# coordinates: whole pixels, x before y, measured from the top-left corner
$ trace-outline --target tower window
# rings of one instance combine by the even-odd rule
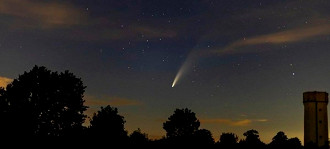
[[[320,139],[322,139],[322,136],[319,136]]]
[[[321,119],[319,122],[320,123],[322,123]]]
[[[322,111],[322,109],[319,109],[319,111]]]

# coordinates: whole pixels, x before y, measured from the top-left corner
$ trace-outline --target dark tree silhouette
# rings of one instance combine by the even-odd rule
[[[288,139],[284,132],[281,131],[279,132],[273,137],[272,142],[268,145],[270,149],[286,148],[295,149],[301,149],[302,147],[301,142],[297,137]],[[307,147],[308,149],[308,146]]]
[[[300,140],[296,137],[292,138],[291,138],[287,140],[287,147],[285,148],[294,149],[302,149],[303,148]]]
[[[193,140],[191,142],[194,144],[199,145],[210,146],[214,144],[214,140],[212,134],[209,130],[205,129],[200,129],[196,131],[193,136]]]
[[[0,114],[1,114],[0,116],[2,117],[7,114],[5,113],[8,112],[9,106],[7,101],[5,97],[5,92],[4,88],[0,87]]]
[[[190,136],[194,134],[198,129],[200,125],[200,123],[198,119],[196,117],[195,113],[190,110],[186,108],[184,109],[177,109],[175,110],[173,116],[172,114],[164,124],[163,122],[163,128],[164,128],[166,132],[166,136],[169,138],[173,137],[177,137]]]
[[[167,144],[176,145],[190,145],[198,143],[193,139],[197,137],[193,135],[197,132],[200,125],[199,121],[196,117],[195,113],[190,110],[186,108],[184,109],[177,109],[175,110],[173,116],[172,114],[164,124],[163,122],[163,127],[166,131],[166,140],[165,140]]]
[[[235,148],[237,146],[238,140],[238,136],[236,134],[232,133],[222,133],[219,140],[219,144],[221,147],[228,148]]]
[[[118,114],[118,109],[114,108],[109,105],[105,107],[106,108],[101,107],[101,110],[94,114],[90,122],[89,132],[88,133],[91,137],[99,139],[101,138],[113,141],[113,143],[125,142],[128,139],[127,132],[124,127],[125,122],[124,117]]]
[[[146,133],[142,133],[139,127],[137,130],[135,130],[131,135],[130,133],[129,140],[131,145],[147,145],[149,141],[148,136]]]
[[[253,129],[249,130],[243,134],[246,138],[240,142],[240,144],[248,148],[265,148],[265,144],[264,143],[260,141],[259,134],[260,133],[256,130]]]
[[[8,122],[8,121],[11,116],[8,112],[9,112],[9,103],[8,103],[6,98],[5,97],[5,93],[6,93],[4,89],[0,87],[0,116],[2,120],[0,123],[0,134],[3,138],[9,135],[9,131],[11,127],[11,124],[9,124],[13,122]]]
[[[282,148],[287,146],[287,143],[288,139],[284,132],[281,131],[279,132],[272,138],[272,142],[269,144],[270,148],[274,149],[278,148]]]
[[[251,130],[249,130],[243,134],[246,138],[245,141],[248,143],[255,144],[253,143],[258,143],[260,142],[259,135],[258,131],[253,129]]]
[[[0,94],[1,94],[0,104],[1,108],[1,115],[4,115],[5,120],[3,121],[4,125],[2,133],[13,136],[67,136],[76,134],[78,135],[83,128],[82,124],[86,116],[82,113],[88,108],[82,104],[84,103],[83,96],[85,89],[81,80],[71,73],[67,71],[63,73],[52,72],[44,67],[35,66],[32,70],[21,75],[6,87],[6,91],[2,90]]]

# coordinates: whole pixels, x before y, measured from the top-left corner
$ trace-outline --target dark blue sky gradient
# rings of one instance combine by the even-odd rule
[[[52,1],[30,0],[1,0],[0,5],[0,84],[3,78],[16,78],[25,71],[31,70],[34,65],[45,66],[54,71],[69,70],[82,79],[87,87],[85,101],[91,107],[86,113],[90,115],[100,107],[108,104],[117,107],[126,120],[126,129],[131,132],[139,128],[153,138],[158,138],[165,134],[162,125],[176,108],[190,108],[201,121],[201,127],[211,130],[216,141],[222,132],[234,132],[243,140],[243,133],[250,129],[258,130],[263,141],[268,143],[278,131],[283,131],[290,137],[298,137],[303,142],[303,115],[302,92],[311,90],[330,91],[330,58],[330,3],[326,0],[310,1],[248,0],[160,0],[156,1],[144,0],[76,0],[70,1],[56,0]],[[191,66],[175,87],[171,87],[173,81],[182,64],[189,58],[188,54],[195,51],[203,53],[193,60]],[[227,46],[230,53],[221,54]]]

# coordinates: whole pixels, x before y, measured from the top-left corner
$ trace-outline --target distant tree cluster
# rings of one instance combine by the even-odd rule
[[[187,108],[175,110],[173,115],[169,116],[168,120],[163,123],[163,128],[166,132],[166,136],[160,139],[154,140],[149,139],[147,134],[142,132],[139,128],[130,134],[124,129],[125,121],[124,117],[118,114],[118,109],[110,106],[103,107],[92,116],[89,127],[82,126],[86,118],[84,112],[88,107],[84,105],[83,95],[85,91],[86,86],[84,86],[82,80],[68,71],[60,73],[51,71],[44,67],[35,66],[32,70],[21,75],[5,88],[0,88],[0,116],[2,120],[0,124],[0,135],[3,137],[52,137],[57,136],[68,137],[72,136],[89,138],[92,140],[98,140],[97,144],[117,144],[158,147],[183,145],[184,146],[203,146],[203,148],[212,148],[235,149],[242,148],[265,149],[279,149],[283,148],[298,149],[302,148],[301,141],[297,138],[292,138],[288,139],[284,132],[280,131],[273,138],[271,143],[265,144],[260,140],[258,131],[253,129],[249,130],[244,133],[245,139],[239,140],[236,134],[232,133],[222,133],[218,141],[214,140],[212,134],[209,130],[200,128],[200,121],[197,119],[196,114]]]

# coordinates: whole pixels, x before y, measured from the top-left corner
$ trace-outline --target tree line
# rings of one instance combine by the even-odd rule
[[[276,149],[281,148],[302,149],[301,141],[297,138],[289,138],[281,131],[277,133],[269,144],[265,144],[260,140],[258,131],[253,129],[247,131],[243,134],[245,138],[239,140],[237,135],[233,133],[222,133],[218,140],[214,140],[211,132],[206,129],[200,129],[200,121],[197,119],[196,114],[187,108],[179,109],[175,109],[174,113],[168,117],[168,120],[163,123],[163,128],[166,132],[166,136],[160,139],[150,140],[147,134],[138,129],[130,134],[124,129],[125,121],[124,117],[118,114],[118,109],[109,105],[102,107],[91,117],[89,126],[82,126],[87,117],[84,113],[88,108],[84,103],[83,96],[86,86],[84,86],[81,78],[77,78],[73,73],[66,71],[60,73],[51,71],[44,67],[34,66],[33,69],[20,75],[4,88],[0,88],[0,115],[1,119],[0,128],[0,133],[1,137],[14,138],[34,137],[55,138],[63,137],[88,138],[91,140],[105,143],[147,146],[154,146],[156,147],[182,145],[187,146],[202,146],[210,148],[233,148]]]

